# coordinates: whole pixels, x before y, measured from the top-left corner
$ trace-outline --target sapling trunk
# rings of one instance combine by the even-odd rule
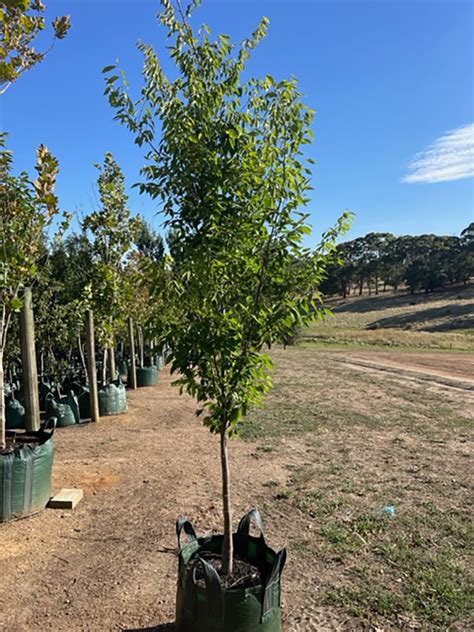
[[[226,432],[225,428],[220,434],[221,463],[222,471],[222,491],[223,505],[224,527],[222,554],[222,571],[224,575],[231,575],[233,571],[233,551],[232,528],[232,512],[230,498],[230,483]]]
[[[108,348],[109,371],[109,373],[111,381],[114,381],[116,377],[115,356],[115,349],[113,346]]]
[[[0,349],[0,451],[6,447],[6,422],[5,413],[4,390],[4,379],[3,356],[3,349]]]
[[[106,382],[107,370],[107,359],[108,357],[107,348],[104,348],[103,353],[103,357],[102,376],[102,382],[105,387]]]
[[[87,376],[87,367],[85,359],[84,354],[82,343],[81,336],[82,335],[78,334],[78,348],[81,362],[83,370],[86,376]]]

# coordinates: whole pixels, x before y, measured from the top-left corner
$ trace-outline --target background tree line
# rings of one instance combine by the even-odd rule
[[[339,244],[336,249],[337,255],[336,259],[327,269],[327,274],[319,289],[325,294],[340,294],[345,297],[351,294],[361,294],[365,291],[377,294],[390,288],[395,291],[402,287],[406,288],[412,293],[419,291],[429,292],[439,288],[461,284],[466,285],[474,274],[474,222],[463,230],[460,236],[439,236],[430,234],[415,236],[406,235],[397,237],[389,233],[373,233]]]

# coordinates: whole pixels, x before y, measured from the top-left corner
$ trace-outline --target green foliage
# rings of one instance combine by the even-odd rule
[[[59,212],[54,190],[58,168],[58,162],[45,146],[41,145],[37,151],[36,180],[32,181],[25,171],[18,176],[12,175],[12,154],[5,146],[6,134],[1,134],[0,139],[0,327],[0,395],[3,404],[3,356],[13,312],[19,311],[23,304],[22,291],[25,286],[30,284],[41,275],[43,269],[38,265],[44,252],[45,236],[48,230],[58,218]],[[0,405],[0,422],[1,428],[0,449],[4,443],[4,408]],[[69,215],[64,212],[60,230],[66,229],[69,219]]]
[[[21,74],[43,60],[48,51],[40,52],[35,49],[33,44],[35,39],[46,27],[44,15],[47,6],[40,0],[9,0],[2,3],[0,10],[0,94],[4,93],[11,83],[18,79]],[[69,16],[63,16],[54,18],[52,23],[53,31],[53,44],[56,39],[62,39],[66,36],[70,26]]]
[[[172,40],[171,55],[178,69],[174,81],[166,77],[153,47],[143,44],[138,45],[145,57],[144,71],[145,84],[137,102],[131,99],[126,81],[120,82],[115,66],[104,69],[108,75],[106,93],[118,119],[134,133],[137,144],[149,147],[140,190],[160,201],[173,242],[168,301],[175,307],[165,338],[171,349],[172,370],[181,374],[177,383],[195,397],[206,412],[205,423],[213,432],[235,434],[249,406],[259,404],[271,385],[269,374],[272,364],[261,348],[292,333],[294,326],[322,316],[320,297],[314,293],[338,234],[347,227],[348,215],[342,217],[336,229],[327,233],[315,253],[303,246],[303,238],[310,233],[306,215],[299,209],[307,203],[311,174],[303,156],[303,147],[311,141],[313,112],[302,103],[296,80],[277,81],[270,76],[244,81],[243,74],[251,52],[267,33],[268,20],[264,18],[250,39],[244,41],[238,50],[225,34],[212,41],[208,27],[195,32],[187,19],[196,3],[185,14],[179,2],[176,9],[170,0],[162,0],[161,21]]]
[[[108,347],[113,346],[115,331],[125,319],[127,311],[126,294],[127,296],[126,278],[123,272],[125,260],[141,227],[141,221],[137,218],[133,218],[127,206],[128,197],[125,192],[125,181],[123,173],[111,154],[107,152],[103,165],[96,165],[99,171],[98,185],[101,207],[86,217],[83,222],[83,230],[92,236],[90,281],[84,292],[89,296],[90,305],[94,311],[100,342]]]

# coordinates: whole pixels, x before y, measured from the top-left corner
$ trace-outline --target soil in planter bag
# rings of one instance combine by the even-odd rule
[[[38,440],[34,443],[18,443],[18,449],[14,449],[11,453],[0,455],[0,523],[24,517],[37,512],[45,508],[51,496],[51,482],[54,451],[53,438],[55,419],[49,419],[42,427],[40,431],[27,433],[29,437],[33,436]],[[47,429],[52,423],[52,429]]]
[[[73,425],[80,422],[79,406],[78,401],[72,390],[65,397],[55,398],[51,392],[46,397],[46,417],[55,417],[57,420],[57,427],[63,427]]]
[[[100,415],[114,415],[126,412],[127,410],[127,403],[126,390],[124,384],[119,380],[112,382],[105,386],[100,386],[98,391],[99,405],[99,411]]]
[[[237,531],[233,536],[234,556],[242,558],[259,568],[262,578],[261,585],[248,588],[224,589],[221,585],[219,576],[215,569],[199,555],[205,553],[221,554],[223,535],[203,537],[198,538],[191,523],[186,520],[178,520],[176,527],[177,531],[179,552],[179,571],[176,608],[176,632],[281,632],[280,591],[280,578],[286,559],[286,549],[277,552],[266,545],[259,511],[254,509],[241,519]],[[195,582],[195,570],[189,570],[188,563],[198,557],[205,576],[205,588]],[[249,536],[249,527],[252,519],[260,530],[260,537]],[[182,538],[183,530],[187,536],[187,542],[183,545]]]

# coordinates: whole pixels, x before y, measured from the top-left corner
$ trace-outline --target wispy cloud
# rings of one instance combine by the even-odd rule
[[[402,178],[403,182],[411,183],[420,182],[430,183],[462,179],[474,176],[474,123],[473,123],[448,132],[434,141],[428,149],[417,154],[408,166],[408,174]]]

